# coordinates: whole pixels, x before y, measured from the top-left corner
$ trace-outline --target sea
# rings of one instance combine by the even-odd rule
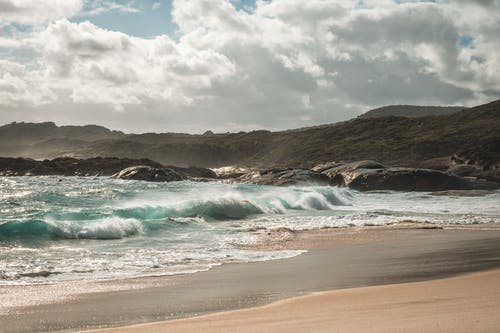
[[[274,229],[283,229],[292,231],[326,228],[369,228],[407,221],[440,225],[490,224],[500,222],[500,191],[467,194],[455,192],[438,193],[376,191],[372,192],[359,192],[346,188],[327,186],[307,186],[283,187],[215,182],[199,182],[187,181],[160,183],[112,179],[104,177],[85,177],[29,176],[23,177],[0,177],[0,285],[18,285],[83,280],[98,280],[194,273],[227,263],[264,261],[292,257],[305,252],[299,250],[265,251],[249,246]]]

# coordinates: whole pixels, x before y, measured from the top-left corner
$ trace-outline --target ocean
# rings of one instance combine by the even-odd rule
[[[187,181],[164,183],[119,180],[102,177],[68,177],[44,176],[40,177],[0,177],[0,284],[21,284],[54,283],[64,281],[110,279],[190,273],[206,270],[224,263],[262,261],[296,256],[304,251],[259,251],[243,245],[255,243],[261,236],[274,229],[307,230],[328,227],[348,228],[381,226],[406,221],[439,224],[484,224],[500,222],[500,191],[467,195],[453,192],[436,195],[430,193],[381,191],[363,193],[345,188],[324,186],[284,187]]]

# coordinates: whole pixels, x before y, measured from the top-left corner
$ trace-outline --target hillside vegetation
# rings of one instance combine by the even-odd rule
[[[93,125],[80,127],[57,126],[52,123],[33,124],[15,123],[0,127],[0,156],[43,158],[53,158],[59,156],[87,158],[99,156],[108,157],[148,158],[168,165],[214,167],[228,165],[255,166],[298,166],[309,167],[318,163],[329,161],[373,159],[390,165],[417,166],[427,160],[473,150],[479,159],[484,156],[493,161],[499,161],[500,131],[500,100],[494,102],[447,115],[412,118],[403,117],[359,118],[340,123],[290,131],[276,132],[260,131],[220,134],[191,135],[170,133],[124,134]]]
[[[377,118],[394,116],[398,117],[415,118],[431,116],[437,116],[448,115],[453,114],[466,109],[465,107],[461,106],[444,107],[438,106],[423,106],[401,105],[392,105],[374,109],[363,114],[358,117],[363,119],[372,118]]]

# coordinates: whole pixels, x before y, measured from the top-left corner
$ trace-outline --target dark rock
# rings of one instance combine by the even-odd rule
[[[218,178],[216,173],[212,170],[207,168],[196,167],[192,167],[184,168],[172,166],[167,166],[167,168],[171,169],[183,176],[186,177],[206,178],[210,179],[214,179]]]
[[[160,182],[179,181],[185,179],[180,174],[169,168],[155,168],[148,166],[141,165],[127,168],[112,176],[112,178],[131,180],[138,180]]]
[[[363,173],[368,172],[375,170],[381,170],[385,169],[385,166],[375,161],[369,160],[365,160],[361,161],[357,161],[348,163],[339,163],[331,164],[331,168],[320,168],[322,173],[328,176],[334,185],[344,186],[348,186],[352,181],[354,179]]]
[[[469,181],[454,175],[435,170],[423,169],[399,168],[388,168],[385,169],[361,172],[349,182],[348,186],[354,189],[363,191],[378,190],[411,191],[440,191],[447,190],[472,189],[473,187]]]
[[[452,156],[450,162],[448,171],[461,176],[480,178],[490,181],[500,182],[500,140],[493,140],[484,144],[476,149],[463,151]]]
[[[213,170],[216,174],[218,179],[234,180],[252,172],[256,172],[256,169],[251,169],[235,166],[227,166],[223,167],[217,168]]]
[[[68,157],[60,157],[52,160],[48,160],[38,161],[33,159],[23,158],[0,158],[0,175],[20,176],[25,175],[30,175],[34,176],[43,175],[51,175],[72,176],[77,175],[108,176],[116,173],[128,167],[138,165],[144,165],[161,168],[162,164],[146,159],[110,158],[103,158],[99,157],[87,159],[79,159]]]
[[[326,170],[341,166],[342,165],[345,163],[330,161],[332,162],[328,162],[316,165],[311,170],[318,172],[320,172],[320,173]]]
[[[449,168],[451,160],[451,156],[441,156],[443,157],[430,158],[432,159],[425,160],[419,163],[414,163],[416,164],[411,166],[420,168],[437,170],[442,171],[447,171]]]
[[[110,158],[103,158],[99,157],[86,159],[79,159],[68,157],[61,157],[51,160],[46,160],[40,161],[32,159],[22,158],[0,158],[0,175],[7,176],[18,176],[29,175],[33,176],[44,175],[77,176],[111,176],[127,168],[140,165],[160,169],[166,168],[162,164],[148,159]],[[182,168],[181,167],[169,166],[167,168],[172,170],[183,178],[194,177],[201,178],[214,179],[218,177],[215,172],[209,169],[196,167]]]
[[[249,183],[265,185],[285,186],[290,185],[327,185],[331,184],[329,177],[321,173],[306,169],[281,169],[271,169],[251,172],[239,178],[240,180]]]
[[[498,188],[499,184],[496,183],[463,178],[453,174],[436,170],[408,168],[388,168],[377,162],[373,161],[360,161],[338,165],[337,164],[328,169],[323,170],[322,173],[328,176],[334,184],[341,186],[347,186],[354,189],[362,191],[387,190],[402,191],[432,191],[461,190],[480,189],[485,190]]]

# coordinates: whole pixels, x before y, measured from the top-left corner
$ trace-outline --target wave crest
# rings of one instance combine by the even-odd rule
[[[0,225],[0,240],[4,240],[41,239],[97,239],[101,240],[112,239],[119,239],[136,235],[142,233],[143,229],[141,222],[135,219],[124,219],[117,217],[111,217],[100,220],[92,221],[48,221],[34,220],[21,222],[15,221],[11,221]]]
[[[345,205],[339,194],[333,189],[300,190],[287,189],[268,193],[232,193],[215,195],[204,200],[188,200],[177,202],[162,202],[158,198],[156,204],[150,204],[146,202],[129,203],[129,207],[114,210],[114,214],[123,218],[132,218],[142,220],[199,217],[208,220],[238,220],[261,214],[284,214],[288,210],[333,210],[337,205]]]

